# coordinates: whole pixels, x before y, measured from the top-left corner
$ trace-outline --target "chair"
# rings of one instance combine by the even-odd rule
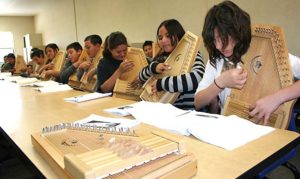
[[[299,179],[300,178],[300,174],[297,168],[291,163],[288,161],[291,159],[296,155],[296,148],[293,148],[280,159],[273,163],[258,174],[257,178],[262,179],[262,178],[266,178],[265,176],[273,170],[280,166],[283,166],[291,170],[295,178],[295,179]],[[293,131],[297,132],[296,123],[297,115],[300,114],[300,101],[298,100],[294,106],[293,111],[288,129],[287,130]]]

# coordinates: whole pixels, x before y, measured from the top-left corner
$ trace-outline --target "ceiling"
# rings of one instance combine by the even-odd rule
[[[46,4],[47,4],[46,1],[48,1],[48,3],[53,0],[0,0],[0,16],[33,16],[37,14],[42,11]]]

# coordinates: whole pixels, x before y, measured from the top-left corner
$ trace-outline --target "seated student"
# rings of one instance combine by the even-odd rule
[[[206,47],[209,54],[209,60],[206,66],[204,75],[202,80],[199,84],[195,97],[195,105],[197,110],[204,107],[204,106],[211,105],[211,112],[216,113],[220,113],[220,107],[222,110],[227,97],[230,93],[232,88],[242,89],[247,79],[247,72],[239,68],[241,61],[241,56],[246,53],[250,45],[251,39],[251,23],[249,14],[238,7],[237,5],[230,1],[225,1],[214,6],[208,11],[203,28],[202,35],[205,47]]]
[[[266,125],[272,113],[282,104],[289,101],[300,97],[300,80],[299,82],[300,76],[300,58],[293,55],[289,54],[289,58],[291,65],[294,77],[298,80],[294,84],[289,86],[285,88],[283,88],[274,93],[264,97],[258,100],[253,104],[252,109],[249,114],[251,116],[255,116],[256,114],[259,121],[256,121],[259,122],[263,119],[263,124]]]
[[[97,68],[97,90],[104,93],[112,92],[116,81],[122,74],[129,71],[133,69],[134,65],[132,61],[129,61],[125,60],[125,58],[127,54],[128,47],[128,43],[126,38],[124,34],[120,32],[113,32],[105,39],[103,55],[103,57],[100,61]]]
[[[83,77],[84,72],[86,72],[89,68],[91,66],[92,62],[96,56],[100,51],[101,50],[102,40],[100,36],[95,34],[94,35],[90,35],[86,37],[84,41],[85,45],[85,48],[89,57],[92,60],[90,61],[86,61],[81,63],[78,68],[77,75],[77,79],[81,79],[82,75]],[[90,71],[88,75],[90,77],[88,77],[89,79],[93,76],[95,75],[96,69],[94,69]]]
[[[7,62],[5,63],[1,69],[1,72],[12,72],[12,74],[15,70],[15,61],[16,59],[14,54],[13,53],[9,53],[6,57],[7,58]]]
[[[183,109],[194,109],[194,94],[196,90],[198,84],[202,78],[204,71],[204,66],[203,59],[200,53],[198,52],[194,63],[191,72],[175,76],[169,76],[159,79],[152,84],[152,92],[154,93],[158,91],[180,92],[179,97],[175,100],[174,106]],[[185,32],[182,26],[177,20],[173,19],[169,19],[162,22],[159,26],[157,30],[157,40],[159,45],[162,50],[160,54],[157,55],[149,65],[142,70],[139,74],[138,80],[144,83],[154,74],[162,73],[170,68],[164,62],[167,58],[172,52],[185,33]]]
[[[153,56],[152,44],[154,43],[151,41],[145,41],[143,44],[143,50],[146,56],[148,62],[149,64],[152,60]]]
[[[66,49],[68,54],[68,58],[66,61],[60,74],[60,82],[66,84],[68,83],[69,79],[70,76],[76,72],[78,67],[79,67],[80,63],[78,60],[82,52],[82,47],[78,42],[74,42],[74,43],[69,44]]]
[[[6,62],[7,64],[7,56],[6,54],[3,58],[3,64],[1,66],[1,70],[2,68],[5,64]]]
[[[59,50],[58,46],[54,43],[49,43],[51,44],[47,44],[45,48],[45,52],[47,57],[47,62],[46,60],[45,66],[44,66],[39,70],[41,71],[40,73],[45,70],[45,76],[46,78],[55,77],[58,82],[60,76],[60,72],[58,71],[53,70],[55,64],[51,63],[53,59],[54,59],[57,54]]]
[[[43,50],[37,49],[33,49],[32,51],[31,49],[31,52],[30,56],[34,64],[33,66],[33,70],[31,74],[30,72],[29,75],[31,77],[39,77],[41,75],[42,71],[41,69],[45,66],[45,61],[44,54]]]

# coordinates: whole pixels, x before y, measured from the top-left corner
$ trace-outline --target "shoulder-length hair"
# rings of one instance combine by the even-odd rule
[[[222,53],[218,50],[216,48],[214,41],[215,41],[214,32],[215,28],[218,31],[224,47],[228,45],[229,36],[235,40],[236,44],[233,50],[233,54],[230,59],[235,65],[241,61],[241,56],[245,54],[250,46],[251,38],[251,22],[249,14],[238,7],[237,5],[230,1],[225,1],[221,3],[212,7],[207,14],[205,20],[202,33],[204,44],[208,52],[210,61],[214,67],[216,63],[216,59],[224,57]]]
[[[159,37],[159,30],[161,27],[165,27],[169,35],[171,41],[171,45],[175,47],[176,47],[179,41],[181,40],[185,33],[185,31],[182,25],[175,19],[169,19],[164,21],[159,25],[159,26],[157,30],[156,37],[158,43]],[[163,54],[166,54],[163,52],[158,54],[156,55],[158,56],[154,57],[154,60],[158,58]],[[157,60],[160,61],[162,60]]]

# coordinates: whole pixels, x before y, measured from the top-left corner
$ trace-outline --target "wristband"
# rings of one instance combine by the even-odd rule
[[[217,84],[215,79],[214,78],[214,83],[216,87],[217,87],[221,90],[224,90],[224,87],[221,87]]]

